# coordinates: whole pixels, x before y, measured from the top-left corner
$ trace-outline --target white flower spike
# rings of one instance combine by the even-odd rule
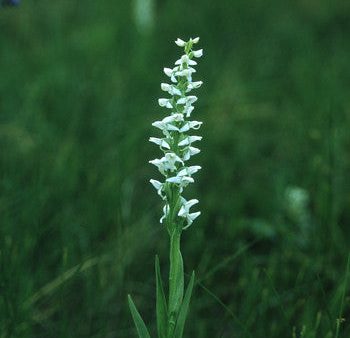
[[[161,83],[161,89],[171,96],[168,98],[161,98],[157,101],[161,107],[171,109],[171,113],[160,121],[152,123],[153,126],[161,130],[164,136],[164,138],[150,137],[149,141],[159,146],[164,156],[149,162],[157,167],[159,171],[164,177],[164,183],[157,180],[150,180],[150,182],[156,190],[159,196],[164,200],[163,215],[160,220],[161,223],[165,224],[170,234],[175,228],[180,227],[180,230],[188,228],[200,214],[200,212],[190,213],[189,208],[198,203],[198,199],[192,199],[188,201],[182,196],[183,189],[189,184],[194,182],[193,175],[201,169],[199,165],[186,166],[184,161],[188,161],[193,155],[199,154],[200,150],[192,146],[193,142],[200,141],[203,137],[189,134],[191,130],[197,130],[201,127],[202,122],[189,120],[194,108],[193,104],[197,101],[197,96],[186,94],[191,91],[199,88],[204,83],[201,81],[192,81],[192,77],[197,71],[193,68],[198,63],[192,58],[200,58],[203,54],[203,49],[195,50],[192,49],[193,45],[199,43],[199,36],[195,38],[190,38],[187,42],[179,38],[175,42],[176,45],[184,49],[184,53],[175,63],[175,68],[164,68],[163,70],[166,76],[170,78],[171,84],[165,83]]]
[[[172,83],[161,83],[161,89],[170,95],[170,98],[161,98],[157,101],[161,107],[171,109],[169,115],[151,124],[162,132],[163,137],[150,137],[149,141],[159,146],[163,156],[149,162],[157,167],[164,179],[159,181],[151,178],[150,182],[163,201],[163,214],[160,220],[168,232],[170,241],[168,298],[156,291],[157,305],[165,306],[165,322],[162,313],[157,310],[157,322],[163,322],[163,327],[158,330],[160,335],[169,337],[182,336],[182,332],[187,309],[191,292],[195,277],[193,272],[185,294],[184,282],[184,269],[181,251],[181,233],[190,226],[201,212],[190,212],[190,208],[198,203],[197,199],[186,200],[182,195],[185,187],[194,182],[193,176],[202,168],[198,165],[187,166],[187,161],[194,155],[200,152],[199,148],[192,147],[192,143],[202,140],[202,136],[192,135],[191,130],[198,130],[203,122],[193,121],[189,119],[194,108],[193,104],[197,101],[197,97],[186,93],[198,88],[202,85],[202,81],[192,81],[192,76],[197,71],[192,67],[198,64],[193,58],[202,56],[202,50],[193,51],[192,47],[199,42],[199,37],[186,41],[179,38],[174,43],[184,49],[184,54],[175,63],[175,68],[164,68],[165,75],[169,77]],[[141,326],[143,337],[150,336],[146,327],[129,294],[128,300],[131,313],[139,335]],[[158,257],[156,257],[155,265],[157,282],[157,291],[160,277],[160,266]],[[178,330],[178,321],[183,320]],[[185,306],[186,311],[182,311]]]

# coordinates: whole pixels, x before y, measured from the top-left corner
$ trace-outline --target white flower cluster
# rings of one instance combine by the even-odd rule
[[[197,89],[202,85],[202,81],[192,81],[192,75],[197,71],[192,67],[198,64],[194,59],[203,56],[203,50],[193,50],[192,47],[199,42],[199,37],[186,41],[179,39],[175,41],[176,45],[184,48],[184,53],[179,60],[175,61],[175,68],[164,68],[164,72],[170,79],[171,83],[161,83],[161,89],[169,94],[171,98],[160,98],[158,102],[160,106],[171,110],[171,114],[160,121],[156,121],[152,125],[161,130],[163,134],[162,138],[151,137],[149,141],[158,145],[165,155],[159,159],[148,161],[157,167],[160,172],[165,178],[164,183],[151,179],[150,181],[164,201],[163,215],[159,222],[168,224],[180,224],[184,230],[191,225],[195,218],[199,216],[201,212],[195,212],[191,213],[190,209],[193,205],[199,203],[197,199],[187,200],[181,196],[184,187],[194,182],[192,175],[202,168],[199,166],[186,166],[185,162],[189,160],[192,156],[197,154],[201,151],[192,145],[195,142],[200,141],[203,137],[190,135],[191,130],[198,130],[203,122],[189,120],[194,109],[193,103],[197,101],[197,97],[193,95],[188,95],[193,89]]]

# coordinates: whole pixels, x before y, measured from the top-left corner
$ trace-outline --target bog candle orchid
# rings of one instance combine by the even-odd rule
[[[155,268],[156,272],[157,299],[156,303],[158,338],[182,338],[183,332],[194,281],[194,272],[188,285],[186,292],[184,292],[184,281],[183,262],[180,247],[180,240],[182,231],[190,227],[195,219],[200,215],[200,211],[191,212],[191,208],[199,202],[196,198],[188,200],[183,196],[184,188],[194,182],[193,175],[202,168],[197,165],[188,165],[188,161],[201,151],[197,147],[197,142],[203,138],[198,135],[193,135],[201,127],[202,122],[191,119],[197,97],[191,93],[202,85],[202,81],[194,81],[193,77],[196,72],[194,68],[197,64],[196,59],[203,55],[203,49],[194,50],[193,48],[199,41],[199,37],[186,41],[179,39],[175,40],[176,45],[184,49],[184,53],[175,63],[174,68],[164,68],[164,72],[170,83],[161,83],[161,89],[169,96],[158,100],[159,106],[169,110],[169,115],[151,124],[162,132],[162,137],[150,137],[149,141],[157,145],[163,153],[161,157],[150,161],[158,170],[163,177],[161,181],[153,179],[149,180],[163,201],[163,214],[160,219],[160,223],[165,226],[170,237],[170,250],[169,293],[167,301],[164,291],[160,271],[159,262],[157,256]],[[129,305],[140,338],[150,337],[148,330],[129,295]]]

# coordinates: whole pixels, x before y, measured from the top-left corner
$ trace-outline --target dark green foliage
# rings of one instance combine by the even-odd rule
[[[154,256],[157,252],[162,260],[163,281],[168,272],[168,234],[159,223],[161,212],[160,200],[147,180],[157,178],[154,168],[146,162],[160,154],[148,141],[148,136],[157,136],[150,123],[164,117],[155,100],[162,95],[159,84],[166,79],[161,70],[177,58],[179,48],[170,42],[179,37],[201,36],[200,45],[204,50],[196,79],[205,81],[192,118],[203,121],[201,151],[194,163],[203,167],[187,196],[199,199],[202,216],[181,236],[185,272],[196,271],[196,290],[186,322],[185,337],[208,338],[230,338],[333,337],[350,337],[349,280],[346,275],[350,241],[350,107],[349,103],[350,7],[348,1],[289,0],[285,1],[231,0],[155,1],[153,26],[143,26],[135,21],[134,1],[108,0],[46,1],[24,0],[19,7],[0,9],[0,338],[60,337],[65,338],[135,337],[135,332],[125,295],[131,293],[152,335],[156,338]]]

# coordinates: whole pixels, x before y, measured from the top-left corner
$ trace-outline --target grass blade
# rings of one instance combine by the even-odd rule
[[[163,286],[162,281],[160,270],[159,259],[157,255],[155,258],[156,286],[156,306],[157,324],[158,334],[159,338],[166,338],[167,332],[167,325],[168,317],[166,300]]]
[[[175,328],[174,334],[174,338],[182,338],[185,323],[186,319],[192,292],[194,281],[195,276],[194,272],[193,272],[189,283],[180,309]]]
[[[150,338],[150,335],[144,322],[135,305],[130,295],[128,295],[128,300],[129,306],[138,334],[139,338]]]

